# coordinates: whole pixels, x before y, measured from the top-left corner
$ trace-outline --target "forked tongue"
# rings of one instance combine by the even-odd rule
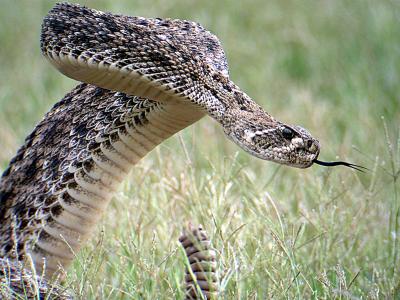
[[[331,167],[331,166],[335,166],[342,165],[347,167],[352,168],[358,171],[363,172],[370,169],[357,165],[342,161],[340,161],[326,162],[315,159],[313,162],[319,165]]]

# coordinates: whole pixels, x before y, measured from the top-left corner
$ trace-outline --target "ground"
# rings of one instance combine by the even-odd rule
[[[220,127],[207,117],[164,143],[144,159],[124,183],[94,235],[67,273],[66,283],[81,299],[183,299],[184,252],[177,240],[182,228],[189,221],[203,224],[219,253],[222,296],[228,299],[400,299],[400,125],[400,5],[398,1],[282,1],[278,0],[224,1],[132,1],[121,1],[76,1],[97,9],[132,15],[168,17],[198,21],[221,39],[229,61],[231,79],[277,119],[305,127],[320,140],[322,147],[320,158],[326,160],[340,159],[367,166],[371,171],[362,173],[344,167],[326,168],[315,166],[304,170],[281,166],[249,156],[226,139]],[[77,83],[61,75],[41,56],[39,48],[40,22],[55,1],[4,0],[0,10],[0,170],[4,170],[24,138],[50,107]]]

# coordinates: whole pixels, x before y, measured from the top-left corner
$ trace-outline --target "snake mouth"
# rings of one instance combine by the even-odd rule
[[[354,169],[361,172],[369,171],[369,169],[365,167],[358,165],[342,161],[325,162],[314,158],[313,163],[320,165],[329,167],[341,165]]]

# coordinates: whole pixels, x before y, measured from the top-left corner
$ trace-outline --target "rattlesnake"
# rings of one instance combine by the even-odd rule
[[[73,258],[72,250],[76,253],[92,231],[119,185],[137,162],[156,146],[172,135],[207,115],[219,123],[229,139],[254,156],[293,167],[306,168],[315,163],[324,164],[317,160],[320,150],[319,142],[301,127],[288,125],[278,121],[266,112],[230,80],[225,54],[217,37],[195,22],[169,19],[131,17],[101,12],[74,4],[62,3],[56,5],[43,20],[41,38],[41,49],[45,57],[63,74],[82,82],[53,107],[27,138],[3,174],[0,184],[0,258],[22,261],[30,254],[39,273],[46,261],[46,278],[51,278],[60,267],[66,268]]]

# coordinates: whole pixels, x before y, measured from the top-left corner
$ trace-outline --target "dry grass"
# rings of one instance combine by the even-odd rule
[[[204,225],[220,253],[223,299],[400,299],[399,237],[400,208],[399,187],[400,153],[400,43],[399,4],[395,1],[268,1],[255,0],[243,2],[213,1],[132,1],[80,1],[95,8],[133,15],[185,18],[199,21],[221,38],[229,60],[232,79],[277,118],[285,122],[300,124],[311,131],[322,143],[322,158],[329,160],[337,157],[369,167],[371,172],[363,174],[343,168],[326,169],[316,166],[306,170],[293,169],[258,160],[244,153],[225,139],[220,128],[208,117],[160,146],[137,166],[113,201],[96,234],[68,272],[67,283],[81,299],[183,299],[184,256],[177,241],[182,227],[190,220]],[[3,1],[0,13],[0,63],[0,166],[4,168],[19,145],[48,108],[76,83],[60,75],[41,57],[38,44],[41,20],[53,1]]]

